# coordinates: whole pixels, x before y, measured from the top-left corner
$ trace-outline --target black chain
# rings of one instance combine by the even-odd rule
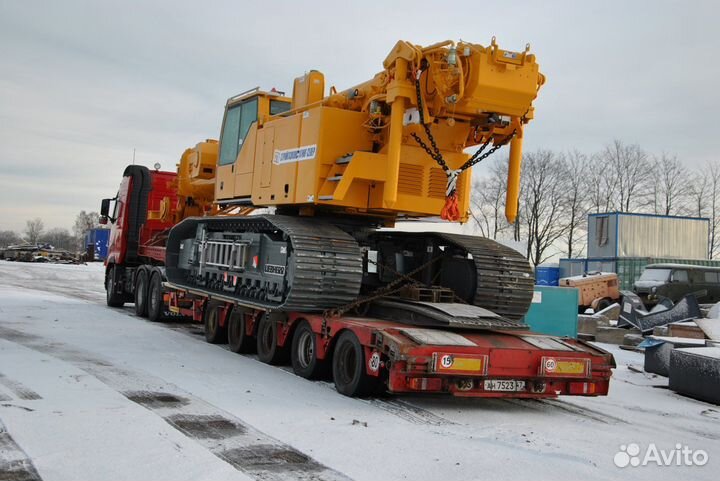
[[[495,145],[489,150],[486,153],[482,154],[483,149],[491,142],[489,140],[469,159],[459,168],[461,172],[475,165],[485,159],[491,155],[496,151],[508,143],[508,141],[514,136],[515,132],[515,131],[503,142]]]
[[[442,255],[438,255],[422,265],[413,270],[407,274],[402,274],[396,271],[395,272],[399,277],[393,281],[377,289],[370,294],[342,306],[324,311],[323,315],[323,319],[327,319],[333,317],[338,317],[343,315],[350,310],[365,304],[400,291],[406,286],[402,281],[407,281],[411,284],[417,284],[418,281],[411,277],[442,258]],[[379,263],[375,263],[376,265],[387,268],[393,271],[395,270]]]

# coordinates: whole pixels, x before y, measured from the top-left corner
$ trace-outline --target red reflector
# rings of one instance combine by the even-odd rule
[[[414,390],[431,391],[437,391],[441,390],[442,384],[442,380],[439,378],[410,378],[409,383],[409,387]]]
[[[581,382],[570,382],[568,387],[570,394],[594,394],[596,391],[596,387],[595,383]]]

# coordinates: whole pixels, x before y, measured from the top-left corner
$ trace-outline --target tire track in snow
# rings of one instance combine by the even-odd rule
[[[14,440],[7,430],[4,424],[0,420],[0,480],[5,481],[42,481],[35,467],[27,455],[22,449]]]
[[[0,372],[0,384],[4,385],[8,389],[11,391],[21,399],[24,400],[38,400],[43,398],[34,391],[25,386],[20,382],[7,377],[7,376]]]
[[[328,467],[290,446],[252,427],[233,415],[159,378],[146,374],[117,367],[93,354],[13,329],[0,326],[0,337],[70,363],[92,375],[133,402],[153,412],[170,425],[240,471],[258,480],[267,481],[315,480],[322,481],[349,480],[346,476]]]

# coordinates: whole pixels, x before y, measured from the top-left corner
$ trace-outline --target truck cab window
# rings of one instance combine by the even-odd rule
[[[672,274],[672,281],[679,282],[688,282],[689,278],[688,276],[688,272],[684,270],[674,270]]]
[[[240,104],[230,107],[226,114],[221,137],[220,153],[218,161],[218,165],[226,165],[231,164],[235,161],[249,129],[253,122],[257,120],[258,101],[257,98],[253,98]]]

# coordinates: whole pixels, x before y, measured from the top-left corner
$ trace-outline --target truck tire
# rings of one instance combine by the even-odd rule
[[[155,273],[150,276],[150,280],[147,298],[148,312],[149,321],[156,322],[163,320],[164,304],[162,282],[159,274]]]
[[[135,281],[134,296],[135,312],[137,316],[146,318],[148,315],[148,275],[146,270],[142,269],[138,271]]]
[[[224,304],[214,301],[208,301],[204,310],[204,329],[206,341],[212,344],[222,344],[227,342],[227,326],[221,326],[220,323],[221,309]]]
[[[255,345],[254,340],[246,332],[246,325],[245,318],[246,310],[239,306],[235,306],[230,315],[227,326],[227,334],[229,347],[232,352],[239,353],[249,353],[254,349]]]
[[[106,274],[106,302],[109,307],[124,307],[125,301],[123,294],[117,294],[117,289],[119,270],[114,264]]]
[[[336,389],[339,393],[351,397],[364,397],[379,392],[380,380],[369,376],[366,371],[366,362],[363,347],[355,334],[348,330],[341,333],[337,341],[334,351],[332,364],[333,370],[333,377]]]
[[[263,315],[258,324],[256,340],[258,359],[262,362],[273,365],[279,365],[285,363],[287,359],[287,348],[278,346],[278,329],[277,322]]]
[[[291,361],[293,369],[296,375],[308,379],[316,379],[324,377],[327,373],[327,363],[323,360],[317,359],[317,336],[308,322],[303,320],[296,328],[293,336],[291,350]]]

